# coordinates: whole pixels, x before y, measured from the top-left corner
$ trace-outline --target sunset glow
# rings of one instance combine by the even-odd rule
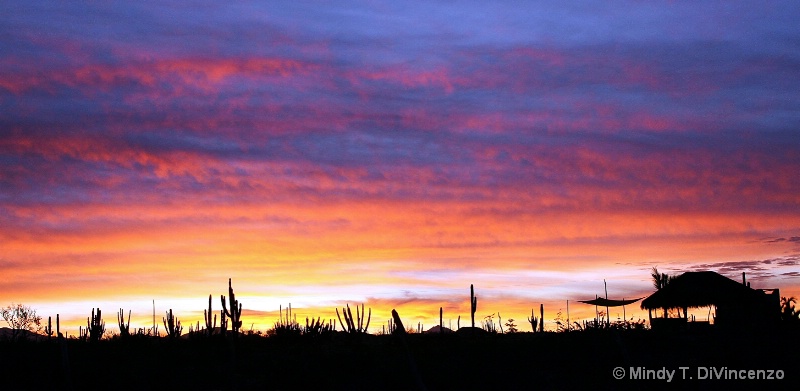
[[[174,1],[162,6],[135,2],[74,4],[28,0],[0,5],[0,296],[0,304],[25,303],[45,317],[60,314],[68,332],[75,334],[95,306],[103,309],[109,330],[116,331],[114,312],[133,310],[132,327],[148,327],[170,307],[187,327],[201,319],[210,293],[217,312],[229,278],[244,308],[244,328],[269,329],[277,319],[278,308],[291,303],[301,323],[306,316],[334,319],[336,307],[361,303],[373,309],[370,330],[377,333],[395,308],[412,325],[434,326],[442,306],[446,325],[469,322],[469,285],[474,283],[479,300],[476,319],[499,313],[525,331],[530,310],[544,303],[547,329],[569,300],[572,319],[594,318],[595,308],[573,302],[604,295],[604,279],[611,298],[636,298],[652,294],[651,267],[670,274],[711,269],[739,281],[744,271],[754,288],[780,288],[782,296],[800,296],[800,32],[798,2],[671,2],[667,4],[586,2],[570,7],[558,2],[372,3],[280,2],[238,4]],[[647,318],[637,304],[625,309],[628,317]]]

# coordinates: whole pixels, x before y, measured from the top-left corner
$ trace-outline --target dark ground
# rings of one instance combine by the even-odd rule
[[[356,336],[341,334],[313,338],[299,337],[289,338],[242,336],[234,342],[217,338],[181,340],[135,338],[106,340],[95,343],[70,340],[63,344],[56,341],[0,341],[0,388],[7,390],[155,390],[303,390],[314,389],[337,390],[459,390],[486,389],[490,390],[631,389],[746,389],[751,390],[800,389],[800,340],[797,332],[784,330],[760,334],[706,332],[700,333],[659,333],[647,330],[629,331],[601,330],[586,332],[463,336],[459,335]],[[783,380],[696,379],[724,367],[739,370],[781,370]],[[629,374],[631,366],[675,371],[673,381],[649,379],[631,380]],[[624,379],[616,380],[611,373],[616,366],[625,369]],[[684,380],[680,367],[687,367]]]

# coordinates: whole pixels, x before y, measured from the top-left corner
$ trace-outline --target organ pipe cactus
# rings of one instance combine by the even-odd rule
[[[166,313],[166,317],[162,319],[168,337],[172,339],[178,338],[181,335],[183,328],[180,321],[173,315],[172,308]]]
[[[98,308],[95,316],[95,310],[93,307],[91,318],[87,318],[87,328],[88,336],[91,341],[99,341],[102,337],[105,331],[105,323],[102,319],[101,314],[101,310]]]
[[[279,336],[294,335],[300,335],[303,331],[296,319],[296,315],[292,315],[291,302],[284,312],[283,306],[279,306],[279,322],[275,323],[274,329],[275,335]],[[306,318],[306,326],[308,331],[308,318]]]
[[[356,307],[357,312],[355,319],[353,316],[348,303],[342,312],[346,321],[343,322],[337,307],[336,312],[343,329],[349,333],[366,333],[371,319],[371,308],[369,308],[369,314],[365,318],[364,304],[362,303],[360,313],[357,305]],[[363,323],[366,319],[366,325]]]
[[[312,317],[309,323],[309,319],[307,316],[306,321],[306,325],[303,331],[303,335],[321,335],[326,334],[334,330],[336,324],[332,322],[326,323],[321,321],[321,318],[317,317],[316,322]]]
[[[87,341],[89,338],[89,330],[80,326],[79,327],[78,339],[82,341]]]
[[[120,308],[118,316],[118,323],[120,331],[120,336],[123,337],[128,337],[130,334],[129,330],[130,325],[130,321],[131,311],[129,310],[127,325],[125,322],[124,315],[124,309]]]

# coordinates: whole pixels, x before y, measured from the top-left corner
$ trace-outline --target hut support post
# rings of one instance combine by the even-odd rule
[[[598,326],[599,326],[599,322],[598,307],[599,306],[595,305],[595,325]],[[599,299],[598,298],[597,294],[595,300]]]
[[[625,322],[627,321],[626,314],[625,306],[623,303],[623,321]],[[624,296],[623,298],[623,302],[625,300]]]
[[[609,326],[610,322],[610,314],[609,307],[610,306],[606,305],[606,326]],[[605,298],[607,302],[608,301],[608,297],[607,286],[606,280],[604,279]]]

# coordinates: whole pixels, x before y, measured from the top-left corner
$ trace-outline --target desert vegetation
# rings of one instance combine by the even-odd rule
[[[733,357],[736,363],[768,364],[783,368],[798,364],[796,338],[800,323],[795,298],[782,298],[781,312],[786,328],[749,337],[745,345],[730,342],[741,335],[718,332],[661,333],[650,330],[645,320],[619,319],[610,323],[601,310],[595,319],[569,321],[559,309],[554,318],[555,330],[544,331],[545,307],[531,308],[530,331],[521,330],[514,319],[504,319],[498,310],[475,322],[478,305],[475,286],[469,286],[470,326],[461,327],[460,315],[454,330],[444,325],[444,309],[439,307],[439,324],[427,331],[421,323],[406,327],[401,315],[395,310],[375,334],[367,332],[373,320],[372,309],[362,303],[334,309],[335,317],[306,318],[300,323],[290,304],[279,308],[278,320],[265,332],[242,329],[246,321],[241,313],[245,304],[237,299],[230,279],[227,295],[220,295],[221,311],[213,309],[213,295],[209,295],[203,322],[188,326],[188,333],[174,311],[168,309],[158,327],[131,329],[131,310],[115,312],[116,327],[107,327],[102,309],[93,308],[77,335],[66,335],[60,329],[60,316],[48,317],[47,323],[31,308],[17,303],[2,309],[2,315],[9,327],[0,342],[0,355],[15,358],[3,367],[10,389],[105,389],[106,384],[116,384],[115,389],[156,389],[167,388],[212,390],[263,389],[302,389],[321,387],[336,389],[393,389],[472,389],[478,387],[527,387],[534,373],[541,389],[558,389],[592,385],[598,388],[636,388],[637,384],[616,382],[610,375],[612,367],[623,365],[686,365],[684,359],[699,365],[729,365]],[[358,380],[341,374],[358,373]]]

